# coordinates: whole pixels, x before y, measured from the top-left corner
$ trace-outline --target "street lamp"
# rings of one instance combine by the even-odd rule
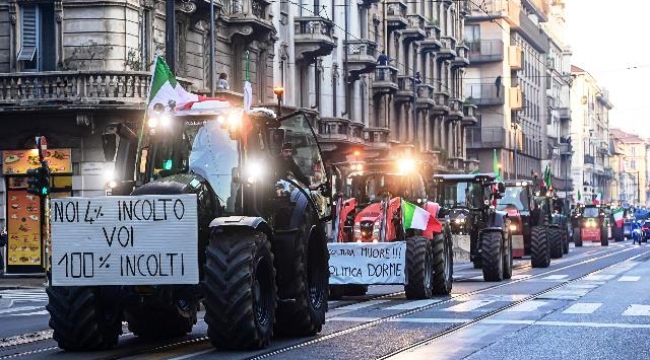
[[[283,100],[284,88],[280,86],[276,86],[273,91],[276,96],[278,103],[278,117],[280,117],[282,112],[281,109],[282,102]]]

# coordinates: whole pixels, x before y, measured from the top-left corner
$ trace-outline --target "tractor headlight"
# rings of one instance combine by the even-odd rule
[[[150,128],[155,128],[157,127],[159,122],[157,117],[152,117],[150,118],[149,118],[147,123]]]
[[[513,231],[517,231],[517,226],[516,224],[512,224],[509,226],[509,230],[515,232]]]
[[[413,171],[414,170],[416,165],[414,160],[412,159],[404,159],[398,163],[399,172],[403,174],[409,173]]]
[[[264,175],[265,171],[264,164],[260,161],[252,161],[247,164],[246,169],[246,178],[249,183],[254,183],[258,181]]]

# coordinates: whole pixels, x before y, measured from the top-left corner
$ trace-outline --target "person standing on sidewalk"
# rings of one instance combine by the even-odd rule
[[[7,228],[3,228],[3,229],[0,233],[0,275],[4,275],[4,253],[3,249],[6,245],[7,244],[8,236],[6,229]]]

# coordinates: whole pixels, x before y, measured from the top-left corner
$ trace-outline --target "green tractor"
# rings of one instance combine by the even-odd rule
[[[60,285],[67,274],[57,267],[57,259],[53,259],[47,306],[54,339],[62,349],[73,351],[101,350],[115,346],[125,320],[134,335],[148,339],[162,339],[186,335],[196,322],[200,301],[204,304],[208,338],[217,349],[258,349],[268,345],[272,335],[297,336],[313,336],[322,330],[328,305],[328,254],[325,224],[331,217],[331,190],[317,139],[307,117],[300,112],[281,118],[265,108],[245,112],[217,99],[202,103],[201,109],[167,110],[162,104],[137,135],[121,124],[103,136],[107,161],[116,158],[116,173],[120,176],[110,183],[113,194],[137,204],[145,198],[160,198],[184,194],[196,197],[196,233],[167,240],[169,244],[198,238],[198,259],[183,265],[198,272],[198,284],[166,283],[164,279],[141,278],[139,283],[129,278],[120,279],[120,285],[91,284],[89,278],[67,279],[72,285]],[[62,246],[56,241],[62,232],[58,223],[52,222],[53,249]],[[164,252],[163,245],[149,251]],[[112,201],[113,195],[96,200]]]

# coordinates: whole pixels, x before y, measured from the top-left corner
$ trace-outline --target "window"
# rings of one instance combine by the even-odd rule
[[[633,146],[631,148],[631,156],[636,156],[636,148],[637,147]]]
[[[27,4],[20,6],[20,43],[17,61],[21,63],[23,71],[46,71],[56,70],[56,48],[53,46],[43,46],[46,44],[55,44],[54,7],[52,3],[48,4]]]
[[[152,33],[151,24],[151,10],[145,9],[142,13],[142,17],[140,25],[141,26],[140,33],[141,55],[141,61],[142,63],[141,70],[148,70],[151,62],[151,38],[152,40],[151,31]]]
[[[185,21],[176,21],[176,39],[175,43],[176,49],[175,48],[176,64],[176,73],[181,76],[186,75],[186,71],[187,65],[186,61],[187,53],[186,45],[187,41],[187,27]]]

